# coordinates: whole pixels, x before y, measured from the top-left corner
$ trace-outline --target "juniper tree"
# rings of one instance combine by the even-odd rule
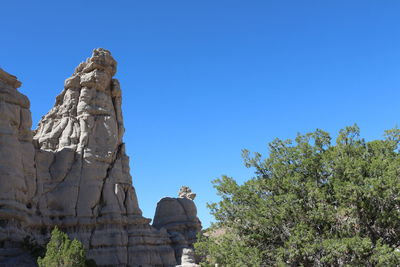
[[[213,182],[221,201],[208,205],[216,221],[208,232],[222,230],[226,234],[202,236],[196,245],[197,251],[203,258],[203,265],[219,263],[225,266],[360,266],[398,266],[400,262],[400,158],[399,150],[400,132],[397,128],[387,131],[384,139],[367,142],[361,138],[359,128],[355,125],[341,130],[334,144],[329,134],[321,130],[296,137],[294,141],[277,139],[269,144],[269,156],[264,158],[260,153],[254,153],[244,150],[243,155],[245,166],[255,169],[255,177],[240,185],[233,178],[224,176]]]
[[[66,233],[62,232],[56,226],[51,234],[51,238],[46,248],[46,253],[44,257],[38,259],[38,263],[39,267],[85,267],[86,265],[85,261],[86,257],[85,250],[81,242],[75,239],[71,241]]]

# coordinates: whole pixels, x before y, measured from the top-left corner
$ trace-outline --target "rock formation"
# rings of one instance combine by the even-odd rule
[[[138,202],[130,174],[129,161],[123,141],[124,128],[121,107],[121,91],[118,80],[112,78],[116,72],[116,63],[109,51],[102,49],[95,49],[92,56],[76,68],[72,76],[65,81],[64,91],[56,98],[55,106],[42,118],[32,137],[29,100],[17,91],[20,84],[15,77],[0,70],[0,175],[0,249],[19,249],[23,239],[29,236],[41,245],[45,243],[52,228],[57,225],[71,237],[79,239],[88,250],[88,257],[94,259],[99,266],[173,266],[180,263],[180,255],[175,255],[178,246],[191,248],[193,240],[193,230],[198,231],[201,227],[196,215],[196,209],[192,200],[185,198],[179,201],[177,216],[184,215],[183,224],[176,229],[184,236],[185,242],[177,242],[175,233],[170,226],[171,219],[162,219],[163,213],[158,212],[156,226],[167,223],[166,228],[149,226],[151,220],[143,217]],[[193,222],[196,226],[188,226]],[[172,215],[164,212],[167,217]]]
[[[192,192],[192,191],[189,187],[185,186],[182,186],[180,189],[179,193],[178,191],[178,197],[181,198],[187,198],[193,200],[195,199],[196,195],[196,194]]]
[[[191,188],[183,186],[178,194],[178,198],[165,197],[158,202],[154,219],[153,226],[158,229],[165,229],[169,234],[172,241],[172,245],[175,250],[176,259],[178,264],[189,267],[194,263],[193,245],[196,241],[196,235],[201,229],[201,223],[197,216],[197,209],[193,200],[196,194],[192,193]]]
[[[21,84],[16,78],[0,69],[0,266],[25,266],[34,263],[34,260],[26,256],[20,245],[28,234],[26,230],[35,220],[33,205],[31,201],[34,197],[36,192],[36,173],[34,165],[35,150],[32,141],[30,105],[28,98],[17,91]]]

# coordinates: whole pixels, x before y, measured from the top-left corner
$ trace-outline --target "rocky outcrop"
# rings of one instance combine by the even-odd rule
[[[99,266],[174,266],[180,262],[181,255],[176,256],[177,245],[190,248],[193,241],[193,229],[200,229],[193,201],[183,197],[179,202],[179,207],[185,207],[185,211],[178,213],[185,216],[184,223],[176,229],[183,236],[184,242],[178,241],[170,225],[171,220],[162,218],[163,214],[158,212],[156,225],[166,223],[166,228],[150,226],[150,219],[144,218],[140,209],[130,173],[129,162],[123,141],[124,128],[121,107],[121,90],[118,80],[114,79],[117,65],[109,51],[102,49],[95,49],[92,56],[78,66],[72,76],[65,81],[64,89],[56,99],[55,105],[40,121],[37,129],[32,133],[28,98],[16,91],[20,84],[16,78],[0,69],[0,219],[0,265],[3,254],[7,256],[7,251],[19,251],[24,238],[29,237],[39,244],[45,244],[53,227],[57,226],[68,233],[70,237],[79,239],[88,250],[88,257],[94,259]],[[196,227],[188,226],[197,219]],[[5,258],[9,262],[18,262],[13,259]],[[164,212],[167,217],[171,215]]]
[[[25,236],[24,226],[30,223],[29,218],[32,213],[30,200],[32,199],[36,191],[34,161],[34,155],[35,151],[32,142],[30,104],[28,99],[16,90],[21,84],[16,78],[0,69],[0,165],[0,240],[7,240],[11,239],[8,229],[13,229],[12,240],[22,240]]]
[[[124,129],[121,107],[121,91],[118,80],[113,79],[117,65],[108,50],[96,49],[90,59],[78,66],[72,76],[66,80],[63,92],[57,97],[55,106],[40,122],[33,139],[37,150],[35,159],[37,170],[37,208],[42,218],[42,225],[49,230],[57,224],[72,237],[78,238],[88,249],[88,257],[95,259],[99,265],[125,266],[153,265],[175,265],[174,252],[169,245],[170,241],[167,235],[149,226],[150,220],[142,217],[130,174],[129,159],[125,152],[125,146],[122,140]]]
[[[165,197],[158,202],[154,219],[153,226],[158,229],[164,229],[169,233],[175,253],[177,263],[188,267],[195,262],[193,250],[193,245],[197,240],[196,236],[201,230],[201,223],[197,216],[197,209],[193,200],[196,194],[195,194],[187,187],[182,187],[178,194],[178,198]]]
[[[32,142],[30,104],[28,98],[17,91],[17,89],[21,84],[16,77],[11,75],[0,69],[0,266],[11,266],[15,263],[19,263],[13,266],[30,266],[28,264],[34,262],[21,248],[24,239],[28,234],[27,228],[34,222],[35,216],[32,201],[36,192],[36,179],[34,163],[34,159],[35,151]]]

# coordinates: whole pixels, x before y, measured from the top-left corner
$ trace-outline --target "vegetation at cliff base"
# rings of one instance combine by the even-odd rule
[[[199,240],[196,245],[197,253],[203,257],[202,267],[218,263],[222,266],[400,266],[400,156],[399,152],[400,130],[396,129],[386,131],[384,139],[367,142],[361,138],[359,128],[355,125],[341,130],[334,144],[329,134],[321,130],[296,137],[294,141],[277,139],[269,144],[269,155],[265,158],[259,153],[253,153],[243,150],[244,164],[255,169],[255,177],[240,185],[232,178],[224,176],[214,181],[214,185],[222,201],[208,205],[217,222]]]
[[[38,259],[38,267],[82,267],[89,266],[88,261],[86,261],[86,253],[84,248],[81,242],[75,239],[71,241],[66,233],[62,232],[56,226],[51,234],[51,238],[46,248],[46,253],[44,257]]]

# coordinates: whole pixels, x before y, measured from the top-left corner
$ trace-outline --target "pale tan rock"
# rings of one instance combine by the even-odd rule
[[[0,240],[3,244],[0,254],[4,253],[8,250],[13,250],[13,242],[21,242],[29,232],[28,227],[34,212],[33,208],[35,204],[33,200],[36,189],[36,171],[34,165],[34,161],[35,151],[32,143],[31,122],[31,117],[29,109],[29,100],[16,89],[22,84],[13,76],[0,69],[0,186]]]
[[[72,77],[65,81],[64,91],[57,97],[56,104],[48,114],[44,116],[35,132],[34,140],[37,146],[37,155],[36,159],[38,188],[37,195],[39,212],[44,216],[43,221],[48,229],[57,225],[70,235],[82,241],[88,250],[88,255],[96,260],[99,266],[154,266],[159,265],[172,266],[176,264],[175,257],[168,234],[149,226],[149,219],[142,218],[129,169],[129,159],[125,152],[125,146],[122,140],[124,131],[121,107],[121,91],[118,81],[112,78],[116,70],[116,63],[107,50],[95,49],[91,58],[77,67]]]
[[[187,198],[193,200],[195,199],[196,195],[196,194],[192,192],[192,191],[189,187],[185,186],[182,186],[180,189],[179,193],[178,191],[178,197],[181,198]]]
[[[102,48],[94,50],[92,56],[76,68],[72,76],[65,81],[63,90],[56,98],[55,106],[41,119],[36,130],[31,131],[31,115],[29,109],[29,100],[16,90],[21,84],[16,78],[0,69],[0,243],[4,245],[0,250],[0,264],[4,263],[1,254],[7,256],[5,262],[11,262],[23,266],[28,260],[21,254],[10,255],[11,251],[19,251],[24,238],[29,236],[43,246],[47,240],[52,229],[57,226],[67,233],[72,238],[76,238],[82,242],[86,248],[88,257],[94,259],[99,266],[174,266],[178,263],[193,264],[193,243],[201,226],[194,203],[195,194],[185,187],[182,194],[178,199],[167,198],[158,205],[155,220],[155,227],[150,226],[150,219],[143,218],[130,174],[129,161],[123,141],[124,127],[121,107],[122,99],[121,90],[118,80],[113,79],[117,65],[110,52]]]
[[[159,229],[164,229],[169,233],[172,244],[175,251],[175,256],[178,264],[184,264],[183,260],[187,261],[185,266],[189,264],[190,250],[193,250],[193,245],[197,239],[197,235],[202,229],[201,223],[197,216],[197,209],[194,201],[187,197],[185,197],[193,193],[191,191],[187,186],[179,192],[185,191],[184,197],[173,198],[165,197],[158,202],[153,222],[153,226]],[[185,250],[188,254],[187,255],[183,254]],[[180,192],[178,196],[183,196]]]
[[[0,80],[15,89],[19,88],[21,86],[21,82],[17,80],[17,77],[6,72],[2,69],[0,67]]]
[[[183,248],[182,252],[181,261],[181,265],[178,266],[180,267],[200,267],[200,265],[196,264],[195,253],[193,248]]]

